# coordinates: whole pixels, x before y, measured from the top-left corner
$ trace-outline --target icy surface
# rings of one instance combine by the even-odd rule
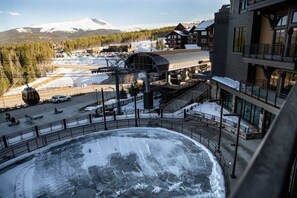
[[[101,197],[225,197],[223,175],[220,167],[211,153],[205,147],[185,136],[169,130],[157,128],[130,128],[103,132],[59,143],[35,152],[33,158],[18,162],[17,166],[12,165],[0,170],[0,197],[52,197],[77,196],[92,197],[96,196]]]

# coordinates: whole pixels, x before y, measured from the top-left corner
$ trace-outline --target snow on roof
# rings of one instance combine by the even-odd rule
[[[201,47],[200,47],[196,44],[185,44],[185,49],[201,49]]]
[[[240,82],[232,79],[231,78],[223,77],[213,76],[212,78],[213,80],[225,85],[226,85],[237,90],[239,90]]]
[[[173,31],[182,36],[186,36],[188,35],[183,32],[179,30],[175,30]]]
[[[202,22],[197,26],[195,30],[198,31],[204,30],[210,26],[214,24],[214,21],[205,21],[203,22]]]

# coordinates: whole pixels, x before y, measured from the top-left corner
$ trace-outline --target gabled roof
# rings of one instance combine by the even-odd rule
[[[195,30],[198,31],[205,30],[207,30],[205,29],[214,24],[214,21],[213,20],[211,21],[206,21],[202,22],[197,26]]]

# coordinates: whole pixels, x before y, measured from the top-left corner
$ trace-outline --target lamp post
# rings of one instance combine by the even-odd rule
[[[98,96],[98,91],[99,90],[95,89],[95,93],[96,101],[96,105],[99,105]]]
[[[104,95],[103,88],[101,88],[102,99],[103,111],[104,125],[104,130],[107,130],[106,119],[105,108],[104,99]]]
[[[137,105],[136,102],[137,104],[136,99],[136,89],[134,85],[134,102],[135,116],[135,127],[138,127],[137,118]]]
[[[223,108],[224,99],[217,99],[215,100],[209,100],[209,102],[215,102],[219,101],[221,106],[220,115],[220,119],[219,134],[218,144],[217,147],[218,145],[217,151],[218,153],[222,152],[220,150],[221,141],[222,127]]]
[[[235,171],[236,166],[237,152],[238,148],[239,136],[240,126],[241,118],[241,114],[233,113],[235,114],[224,114],[224,116],[234,116],[238,117],[237,131],[236,142],[235,146],[234,159],[233,163],[232,172],[230,176],[232,178],[236,178]]]

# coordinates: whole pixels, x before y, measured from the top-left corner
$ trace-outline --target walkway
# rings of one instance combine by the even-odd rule
[[[187,121],[182,118],[168,118],[163,121],[161,121],[160,117],[157,118],[151,118],[152,121],[148,121],[151,120],[146,118],[141,118],[139,121],[138,126],[145,127],[163,127],[172,129],[176,131],[181,131],[182,133],[184,127],[190,128],[190,132],[193,132],[198,135],[201,134],[205,137],[215,142],[219,141],[218,140],[219,131],[217,127],[207,126],[203,123],[199,123],[196,121]],[[235,179],[230,179],[230,184],[231,190],[238,181],[256,149],[261,141],[262,140],[245,140],[240,138],[239,142],[239,146],[237,160],[235,176],[236,174],[237,178]],[[231,171],[234,154],[235,135],[230,133],[223,130],[222,138],[221,143],[221,150],[224,157],[226,161],[229,166],[229,174]],[[88,116],[80,114],[80,121],[84,126],[76,127],[68,129],[65,134],[73,134],[80,135],[85,132],[89,130],[93,131],[95,125],[85,125]],[[107,122],[107,129],[126,127],[134,127],[135,120],[131,114],[131,117],[127,117],[125,120],[119,121],[111,121]],[[45,132],[43,136],[47,136],[48,137],[46,141],[49,144],[58,141],[62,136],[64,140],[66,135],[61,135],[63,131],[60,132]],[[33,150],[37,148],[35,146],[44,144],[43,141],[36,139],[36,144],[34,139],[29,144],[25,144],[19,143],[18,148],[24,147],[26,151],[28,145],[34,146]],[[102,122],[102,117],[96,121],[96,125],[95,130],[99,131],[104,129],[104,125]],[[46,125],[42,128],[44,129],[49,127],[48,120],[44,119],[40,119],[40,123]],[[61,126],[61,121],[57,124]],[[2,157],[6,157],[5,156],[2,152]],[[111,117],[107,120],[113,120]],[[68,123],[70,128],[71,124],[72,123]],[[57,137],[53,139],[54,135]],[[157,124],[161,122],[161,125]],[[21,128],[24,125],[20,125]],[[127,124],[122,124],[126,122]]]

